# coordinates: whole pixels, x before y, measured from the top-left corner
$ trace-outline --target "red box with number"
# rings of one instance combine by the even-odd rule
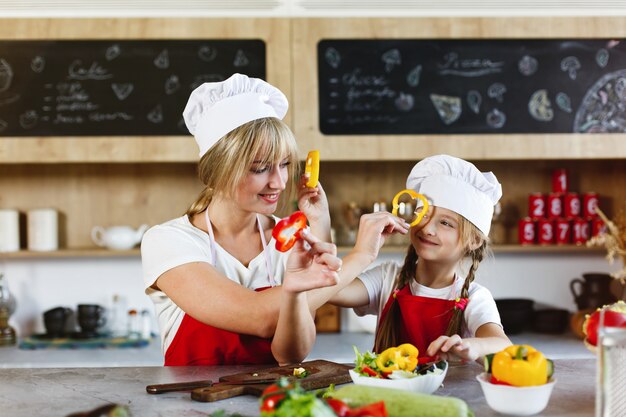
[[[552,191],[556,193],[567,193],[569,184],[567,172],[565,169],[555,169],[552,174]]]
[[[519,220],[518,225],[518,240],[521,245],[531,245],[535,243],[535,223],[530,217],[526,217]]]
[[[553,244],[555,240],[554,225],[553,220],[549,219],[540,219],[538,222],[537,231],[538,235],[537,237],[538,243],[542,245],[546,245]]]
[[[599,234],[608,232],[607,231],[607,227],[603,220],[599,217],[597,217],[591,220],[592,228],[592,237],[598,236]]]
[[[593,192],[587,192],[583,194],[583,204],[582,217],[589,217],[594,218],[598,216],[595,210],[599,203],[599,197],[597,193]]]
[[[571,231],[570,220],[566,218],[560,218],[555,221],[555,242],[560,245],[565,244],[571,244]]]
[[[564,195],[563,200],[563,208],[564,216],[562,217],[568,218],[581,217],[581,204],[579,194],[574,192],[569,192]]]
[[[572,242],[577,245],[581,245],[586,243],[586,242],[590,237],[590,222],[587,220],[579,217],[573,220],[572,225]]]
[[[543,194],[538,192],[529,194],[528,200],[528,213],[529,217],[533,219],[537,219],[546,217],[546,202],[545,198]]]
[[[550,193],[548,196],[546,206],[547,204],[547,217],[553,219],[560,218],[563,214],[562,195],[559,193]]]

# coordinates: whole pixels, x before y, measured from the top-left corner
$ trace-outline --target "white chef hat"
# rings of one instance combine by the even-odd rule
[[[263,80],[236,73],[225,81],[204,83],[195,89],[191,94],[183,113],[184,120],[189,131],[195,138],[199,147],[201,157],[221,138],[231,131],[251,121],[267,117],[272,117],[283,119],[288,109],[288,100],[281,91]]]
[[[449,209],[463,216],[472,223],[488,237],[495,205],[502,195],[502,187],[493,173],[489,172],[482,173],[472,164],[462,159],[446,155],[436,155],[424,159],[416,164],[408,176],[406,186],[425,196],[432,205]]]

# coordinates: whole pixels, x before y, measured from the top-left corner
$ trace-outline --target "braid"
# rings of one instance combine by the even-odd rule
[[[466,277],[461,291],[460,298],[469,298],[469,286],[474,281],[475,273],[487,250],[487,241],[485,238],[479,248],[468,252],[472,259],[472,263]],[[464,321],[464,310],[459,308],[455,308],[446,332],[447,337],[456,334],[460,334]]]
[[[379,327],[376,333],[374,351],[379,353],[388,348],[399,344],[396,323],[400,322],[401,318],[400,310],[395,299],[394,299],[386,315],[380,322]],[[417,255],[412,245],[409,245],[404,263],[396,279],[393,290],[401,288],[408,284],[415,276],[416,271]]]

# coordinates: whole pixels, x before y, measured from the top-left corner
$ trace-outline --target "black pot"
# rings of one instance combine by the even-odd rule
[[[530,299],[523,299],[501,299],[495,300],[500,316],[504,330],[506,334],[518,334],[526,330],[529,330],[533,319],[533,309],[534,301]]]
[[[569,312],[567,310],[554,308],[549,308],[547,309],[536,310],[533,315],[533,324],[532,329],[538,333],[555,334],[562,334],[568,327],[570,316]]]

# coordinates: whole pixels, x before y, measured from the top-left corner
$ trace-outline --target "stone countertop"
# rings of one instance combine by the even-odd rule
[[[106,367],[125,367],[160,366],[164,364],[159,339],[153,339],[149,346],[142,348],[75,349],[52,349],[23,350],[16,347],[0,347],[0,368],[19,368]],[[354,359],[353,344],[361,351],[369,350],[373,347],[374,335],[369,333],[321,333],[317,335],[316,343],[306,360],[324,359],[342,363],[351,363]],[[595,356],[585,348],[583,342],[570,333],[559,335],[546,335],[534,333],[524,333],[511,336],[512,342],[529,344],[542,351],[548,357],[553,359],[570,358],[592,358]]]
[[[0,408],[3,416],[17,417],[50,416],[62,417],[72,413],[88,411],[103,405],[114,403],[128,406],[133,417],[206,415],[221,409],[231,413],[237,412],[246,416],[259,416],[258,397],[242,396],[211,403],[191,401],[189,392],[175,392],[158,395],[146,394],[146,385],[207,379],[216,380],[221,376],[256,369],[250,366],[224,366],[219,367],[128,367],[106,368],[45,368],[29,369],[21,368],[7,369],[0,372]],[[594,409],[596,359],[560,359],[555,361],[557,383],[547,407],[539,416],[586,417],[593,415]],[[452,366],[449,370],[443,385],[435,394],[458,397],[466,401],[476,416],[487,417],[499,415],[488,407],[479,384],[474,377],[483,370],[477,363],[458,366]]]

